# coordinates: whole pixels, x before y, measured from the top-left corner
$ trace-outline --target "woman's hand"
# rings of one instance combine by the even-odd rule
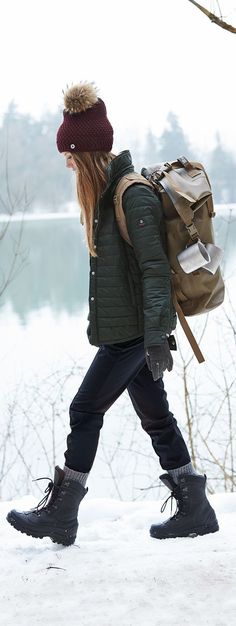
[[[152,374],[154,382],[155,381],[162,377],[165,370],[171,371],[173,367],[173,359],[170,351],[169,344],[167,339],[165,339],[162,345],[151,346],[145,350],[145,354],[148,367]]]

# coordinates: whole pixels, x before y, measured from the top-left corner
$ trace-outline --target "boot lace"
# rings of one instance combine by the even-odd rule
[[[164,512],[166,507],[169,500],[171,500],[171,514],[172,512],[172,508],[173,504],[174,494],[172,491],[171,493],[163,503],[160,510],[162,514]],[[177,506],[176,504],[176,509],[175,514],[177,511]]]
[[[162,514],[163,513],[166,507],[169,500],[171,500],[171,513],[172,515],[172,511],[173,501],[175,498],[176,502],[176,508],[174,513],[172,517],[172,519],[176,518],[179,515],[186,515],[185,504],[184,499],[185,501],[186,497],[184,494],[182,495],[180,490],[177,486],[171,493],[163,503],[160,510]],[[185,487],[184,490],[185,492]]]
[[[43,508],[46,509],[49,498],[54,486],[54,482],[48,477],[39,477],[41,478],[34,479],[33,482],[36,482],[40,480],[49,480],[49,482],[44,492],[46,494],[40,501],[37,505],[37,506],[32,509],[32,511],[38,514]]]

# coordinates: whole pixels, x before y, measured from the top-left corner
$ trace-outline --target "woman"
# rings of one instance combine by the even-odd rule
[[[34,510],[24,512],[10,511],[6,518],[16,529],[34,537],[49,536],[54,542],[70,545],[75,541],[78,524],[77,520],[78,508],[87,490],[85,485],[95,457],[104,414],[126,388],[144,430],[149,434],[154,449],[165,472],[160,478],[177,502],[177,513],[162,524],[154,524],[150,530],[151,537],[160,538],[202,535],[219,530],[216,516],[205,495],[206,476],[197,475],[192,465],[189,453],[176,421],[169,409],[163,382],[163,372],[172,370],[173,362],[169,346],[169,337],[176,324],[176,316],[172,305],[170,268],[165,251],[165,234],[160,201],[151,189],[141,183],[132,186],[124,193],[123,206],[132,247],[122,239],[116,222],[113,199],[118,182],[126,174],[134,171],[129,150],[116,156],[112,153],[113,129],[108,119],[105,104],[98,96],[93,84],[82,83],[67,90],[64,96],[65,105],[63,121],[57,133],[58,151],[64,155],[67,166],[76,171],[77,192],[90,255],[89,320],[88,337],[91,344],[100,347],[70,407],[70,421],[71,431],[68,436],[64,470],[56,466],[54,478],[47,487],[45,497]]]

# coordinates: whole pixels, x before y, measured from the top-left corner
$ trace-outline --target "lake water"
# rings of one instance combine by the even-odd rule
[[[25,218],[19,249],[18,242],[22,224],[20,219],[14,219],[0,245],[1,261],[1,280],[3,285],[17,251],[17,260],[13,278],[1,297],[0,320],[0,358],[1,378],[0,401],[1,406],[0,471],[3,498],[34,492],[38,493],[38,485],[31,481],[38,476],[51,476],[55,462],[63,465],[63,453],[68,426],[68,407],[97,349],[88,344],[86,335],[88,304],[88,256],[84,240],[84,233],[76,213],[64,215],[41,215]],[[142,430],[125,393],[106,416],[98,453],[89,483],[89,497],[143,498],[158,495],[158,476],[160,468],[147,436]],[[234,359],[232,325],[236,302],[235,277],[235,260],[236,214],[235,206],[219,207],[215,225],[217,242],[225,248],[224,273],[230,297],[226,297],[225,306],[210,314],[201,345],[208,362],[200,367],[192,362],[188,368],[188,378],[194,412],[197,416],[194,426],[196,437],[199,420],[204,418],[204,433],[209,433],[209,413],[214,417],[226,391],[218,388],[222,383],[222,366],[231,382]],[[191,354],[182,333],[178,329],[181,351],[175,357],[175,372],[165,377],[171,407],[188,439],[189,435],[183,389],[184,359],[188,359]],[[190,324],[195,330],[200,337],[207,317],[202,316]],[[229,417],[227,410],[222,409],[224,429],[222,445],[226,446]],[[221,478],[214,466],[212,473],[213,487]],[[201,458],[206,454],[209,473],[209,453],[204,442]],[[211,429],[214,451],[219,444],[216,440],[216,431]],[[210,402],[211,408],[205,415]]]

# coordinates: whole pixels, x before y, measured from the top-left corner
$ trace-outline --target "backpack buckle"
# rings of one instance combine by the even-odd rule
[[[149,178],[153,183],[157,183],[164,177],[165,173],[165,172],[169,172],[172,168],[172,165],[168,162],[166,162],[161,169],[155,170],[154,170]]]
[[[165,164],[164,162],[163,172],[168,172],[172,169],[172,165],[168,162],[166,162]]]
[[[187,224],[186,227],[191,238],[193,240],[199,239],[199,234],[196,227],[192,222],[189,226]]]
[[[193,167],[192,165],[185,156],[180,156],[177,160],[187,171],[193,169]]]

